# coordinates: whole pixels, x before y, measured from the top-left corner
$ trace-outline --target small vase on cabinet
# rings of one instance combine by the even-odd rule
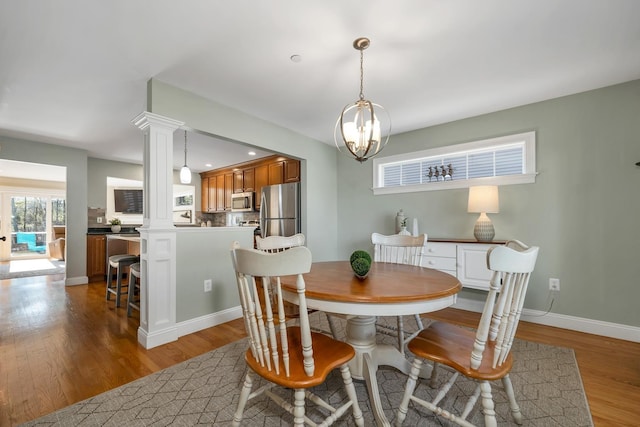
[[[406,226],[402,226],[400,232],[397,234],[402,235],[411,235],[411,233],[407,230]]]

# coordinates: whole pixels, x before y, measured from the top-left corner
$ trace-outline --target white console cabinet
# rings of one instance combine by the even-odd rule
[[[422,265],[448,273],[458,278],[463,287],[484,290],[488,290],[488,284],[492,273],[486,268],[486,252],[493,246],[506,243],[502,241],[496,241],[489,244],[485,243],[480,243],[470,240],[429,239],[426,246],[426,252],[422,257]]]

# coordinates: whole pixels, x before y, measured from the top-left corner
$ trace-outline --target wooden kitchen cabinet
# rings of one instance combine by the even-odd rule
[[[284,182],[284,161],[277,161],[275,162],[269,163],[268,168],[268,181],[269,185],[273,185],[280,184]]]
[[[204,212],[208,212],[209,207],[208,203],[209,182],[209,178],[202,178],[201,181],[201,211]]]
[[[207,177],[202,179],[201,186],[201,208],[203,212],[214,212],[216,208],[216,197],[217,177],[213,176],[214,177]]]
[[[254,168],[248,168],[241,170],[237,170],[233,172],[233,193],[251,192],[255,191],[255,187]]]
[[[203,212],[223,212],[231,209],[231,195],[233,191],[233,174],[231,172],[224,174],[219,174],[212,176],[203,177],[201,184],[201,207]]]
[[[201,173],[202,187],[202,194],[201,203],[203,212],[222,212],[231,210],[231,197],[232,193],[249,192],[255,192],[254,205],[257,211],[260,207],[260,198],[262,187],[272,185],[300,181],[300,161],[276,155],[266,158]]]
[[[256,210],[260,210],[261,200],[261,193],[262,187],[269,185],[269,168],[267,164],[266,164],[255,167],[255,172],[254,176],[255,180],[255,196],[254,203]]]
[[[106,235],[87,235],[87,275],[90,283],[91,282],[104,280],[106,273]]]
[[[283,173],[284,171],[283,181],[284,183],[299,182],[300,180],[300,160],[289,159],[284,161],[284,168]]]
[[[233,172],[233,192],[236,193],[240,193],[244,191],[244,182],[243,171],[241,170],[237,170]]]
[[[225,181],[233,179],[230,173],[228,179],[226,174],[222,174],[217,176],[216,187],[216,207],[215,211],[219,212],[225,210],[225,190],[227,186]],[[232,185],[231,181],[230,182],[230,186]]]
[[[208,207],[208,212],[215,212],[217,207],[217,183],[218,177],[214,176],[209,178]]]
[[[224,211],[231,211],[231,197],[234,190],[234,176],[231,172],[224,175]]]
[[[244,192],[254,192],[255,190],[255,169],[253,168],[243,169],[243,178]]]

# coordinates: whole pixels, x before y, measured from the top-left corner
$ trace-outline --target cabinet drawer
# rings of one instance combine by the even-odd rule
[[[435,242],[427,242],[425,256],[456,258],[456,249],[457,245],[455,243]]]
[[[434,269],[441,270],[449,272],[451,271],[455,272],[457,268],[456,265],[456,257],[452,258],[429,256],[422,256],[422,266]]]

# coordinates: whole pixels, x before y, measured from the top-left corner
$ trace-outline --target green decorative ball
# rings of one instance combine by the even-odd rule
[[[371,264],[367,259],[363,257],[364,258],[358,258],[354,259],[351,263],[352,268],[354,272],[357,276],[366,276],[369,271]]]
[[[363,250],[356,250],[351,254],[350,259],[350,263],[353,264],[353,263],[356,259],[363,258],[367,260],[370,265],[372,261],[372,259],[369,253]]]

